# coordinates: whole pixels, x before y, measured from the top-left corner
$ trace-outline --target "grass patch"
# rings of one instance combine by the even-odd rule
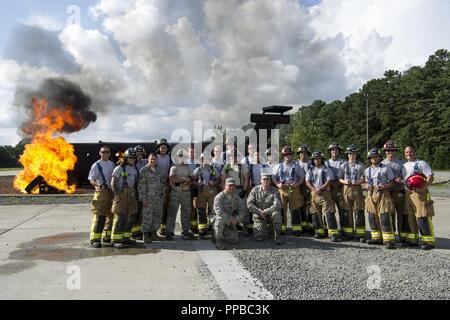
[[[14,171],[23,170],[23,168],[0,168],[0,171]]]

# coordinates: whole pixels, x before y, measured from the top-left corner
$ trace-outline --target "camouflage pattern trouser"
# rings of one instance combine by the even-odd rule
[[[254,214],[253,217],[254,224],[253,228],[254,232],[254,238],[257,240],[264,240],[268,238],[269,232],[269,228],[268,228],[270,224],[281,224],[282,222],[282,217],[281,212],[276,211],[271,214],[271,216],[266,218],[267,219],[263,219],[258,215]]]
[[[365,238],[366,232],[364,211],[365,207],[364,200],[364,195],[362,190],[361,185],[353,186],[343,185],[343,200],[341,206],[342,213],[341,218],[344,221],[341,221],[342,231],[345,235],[355,235],[360,238]]]
[[[166,232],[174,233],[175,227],[175,223],[178,211],[181,205],[181,224],[183,232],[189,232],[190,225],[191,211],[191,193],[189,189],[186,190],[178,189],[176,187],[171,190],[170,199],[167,220],[166,228]]]
[[[125,188],[124,190],[114,197],[112,208],[112,210],[114,217],[112,232],[112,243],[119,243],[125,240],[129,240],[131,236],[131,231],[134,217],[137,211],[137,204],[136,193],[134,188]]]
[[[300,208],[303,206],[304,200],[299,188],[284,188],[279,190],[282,207],[282,216],[283,220],[282,225],[282,232],[286,231],[287,223],[287,215],[288,205],[291,212],[292,220],[292,231],[302,231],[301,220],[301,212]]]
[[[428,190],[422,194],[408,190],[406,193],[406,197],[405,208],[408,215],[409,223],[411,229],[411,233],[407,235],[408,242],[414,243],[418,243],[419,237],[419,231],[420,233],[420,238],[424,244],[429,244],[434,246],[436,241],[435,238],[434,228],[432,218],[435,214],[434,207],[434,202],[431,198]]]
[[[151,201],[149,201],[148,207],[143,206],[142,213],[142,218],[141,231],[144,233],[156,231],[160,228],[161,220],[163,209],[163,200],[154,196]]]
[[[170,196],[171,190],[169,185],[167,184],[165,184],[163,188],[163,209],[161,223],[160,229],[163,230],[167,229],[166,228],[167,219],[169,203],[170,203]]]
[[[90,239],[91,242],[98,242],[102,239],[105,241],[110,241],[113,221],[112,206],[113,192],[109,189],[102,189],[95,191],[91,205],[91,211],[93,215],[91,226]]]
[[[371,236],[372,240],[383,242],[385,244],[390,243],[395,241],[395,236],[392,219],[392,214],[394,211],[394,206],[391,199],[389,191],[385,190],[379,192],[373,191],[374,192],[369,192],[366,198],[366,207],[368,214],[368,218],[371,230]]]
[[[220,216],[214,216],[212,220],[212,221],[214,229],[214,235],[216,239],[216,241],[219,240],[223,240],[228,242],[234,244],[239,242],[239,233],[236,226],[229,223],[229,218],[228,220]]]

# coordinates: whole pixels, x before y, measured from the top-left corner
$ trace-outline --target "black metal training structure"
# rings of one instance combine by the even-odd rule
[[[251,123],[255,123],[255,129],[257,133],[257,142],[258,146],[257,148],[259,151],[259,130],[267,130],[268,146],[268,149],[271,145],[271,130],[276,128],[280,124],[290,124],[290,115],[283,115],[294,108],[291,106],[268,106],[262,108],[263,112],[262,114],[251,114],[250,119]]]

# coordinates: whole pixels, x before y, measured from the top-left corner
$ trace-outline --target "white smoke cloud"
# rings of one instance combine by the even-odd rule
[[[101,23],[102,30],[91,30],[75,25],[67,26],[58,36],[62,49],[73,57],[78,69],[64,76],[79,83],[83,90],[89,93],[97,106],[103,106],[97,121],[84,131],[71,135],[70,141],[126,140],[152,140],[163,136],[170,137],[172,130],[179,127],[192,128],[194,120],[204,120],[206,128],[216,124],[232,127],[239,127],[247,123],[251,112],[259,112],[261,107],[274,104],[303,105],[318,99],[330,100],[341,99],[358,88],[369,79],[381,76],[387,68],[404,69],[413,64],[423,64],[429,55],[439,48],[450,48],[450,39],[445,31],[449,29],[450,2],[443,0],[428,1],[422,0],[324,0],[316,6],[307,8],[294,0],[185,0],[101,0],[90,8],[91,17]],[[0,71],[7,73],[9,68],[22,75],[13,84],[29,81],[30,66],[0,60]],[[14,123],[14,119],[0,115],[0,123]],[[1,100],[3,110],[9,109],[6,93]],[[0,92],[10,92],[12,84],[8,88],[1,82]],[[46,74],[52,71],[40,68],[38,73]]]

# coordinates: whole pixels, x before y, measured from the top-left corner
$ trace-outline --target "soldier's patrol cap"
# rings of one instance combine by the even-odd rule
[[[270,179],[271,178],[271,174],[267,172],[262,172],[261,175],[262,179],[266,178]]]
[[[234,178],[227,178],[225,182],[225,185],[235,185],[236,183],[236,182]]]

